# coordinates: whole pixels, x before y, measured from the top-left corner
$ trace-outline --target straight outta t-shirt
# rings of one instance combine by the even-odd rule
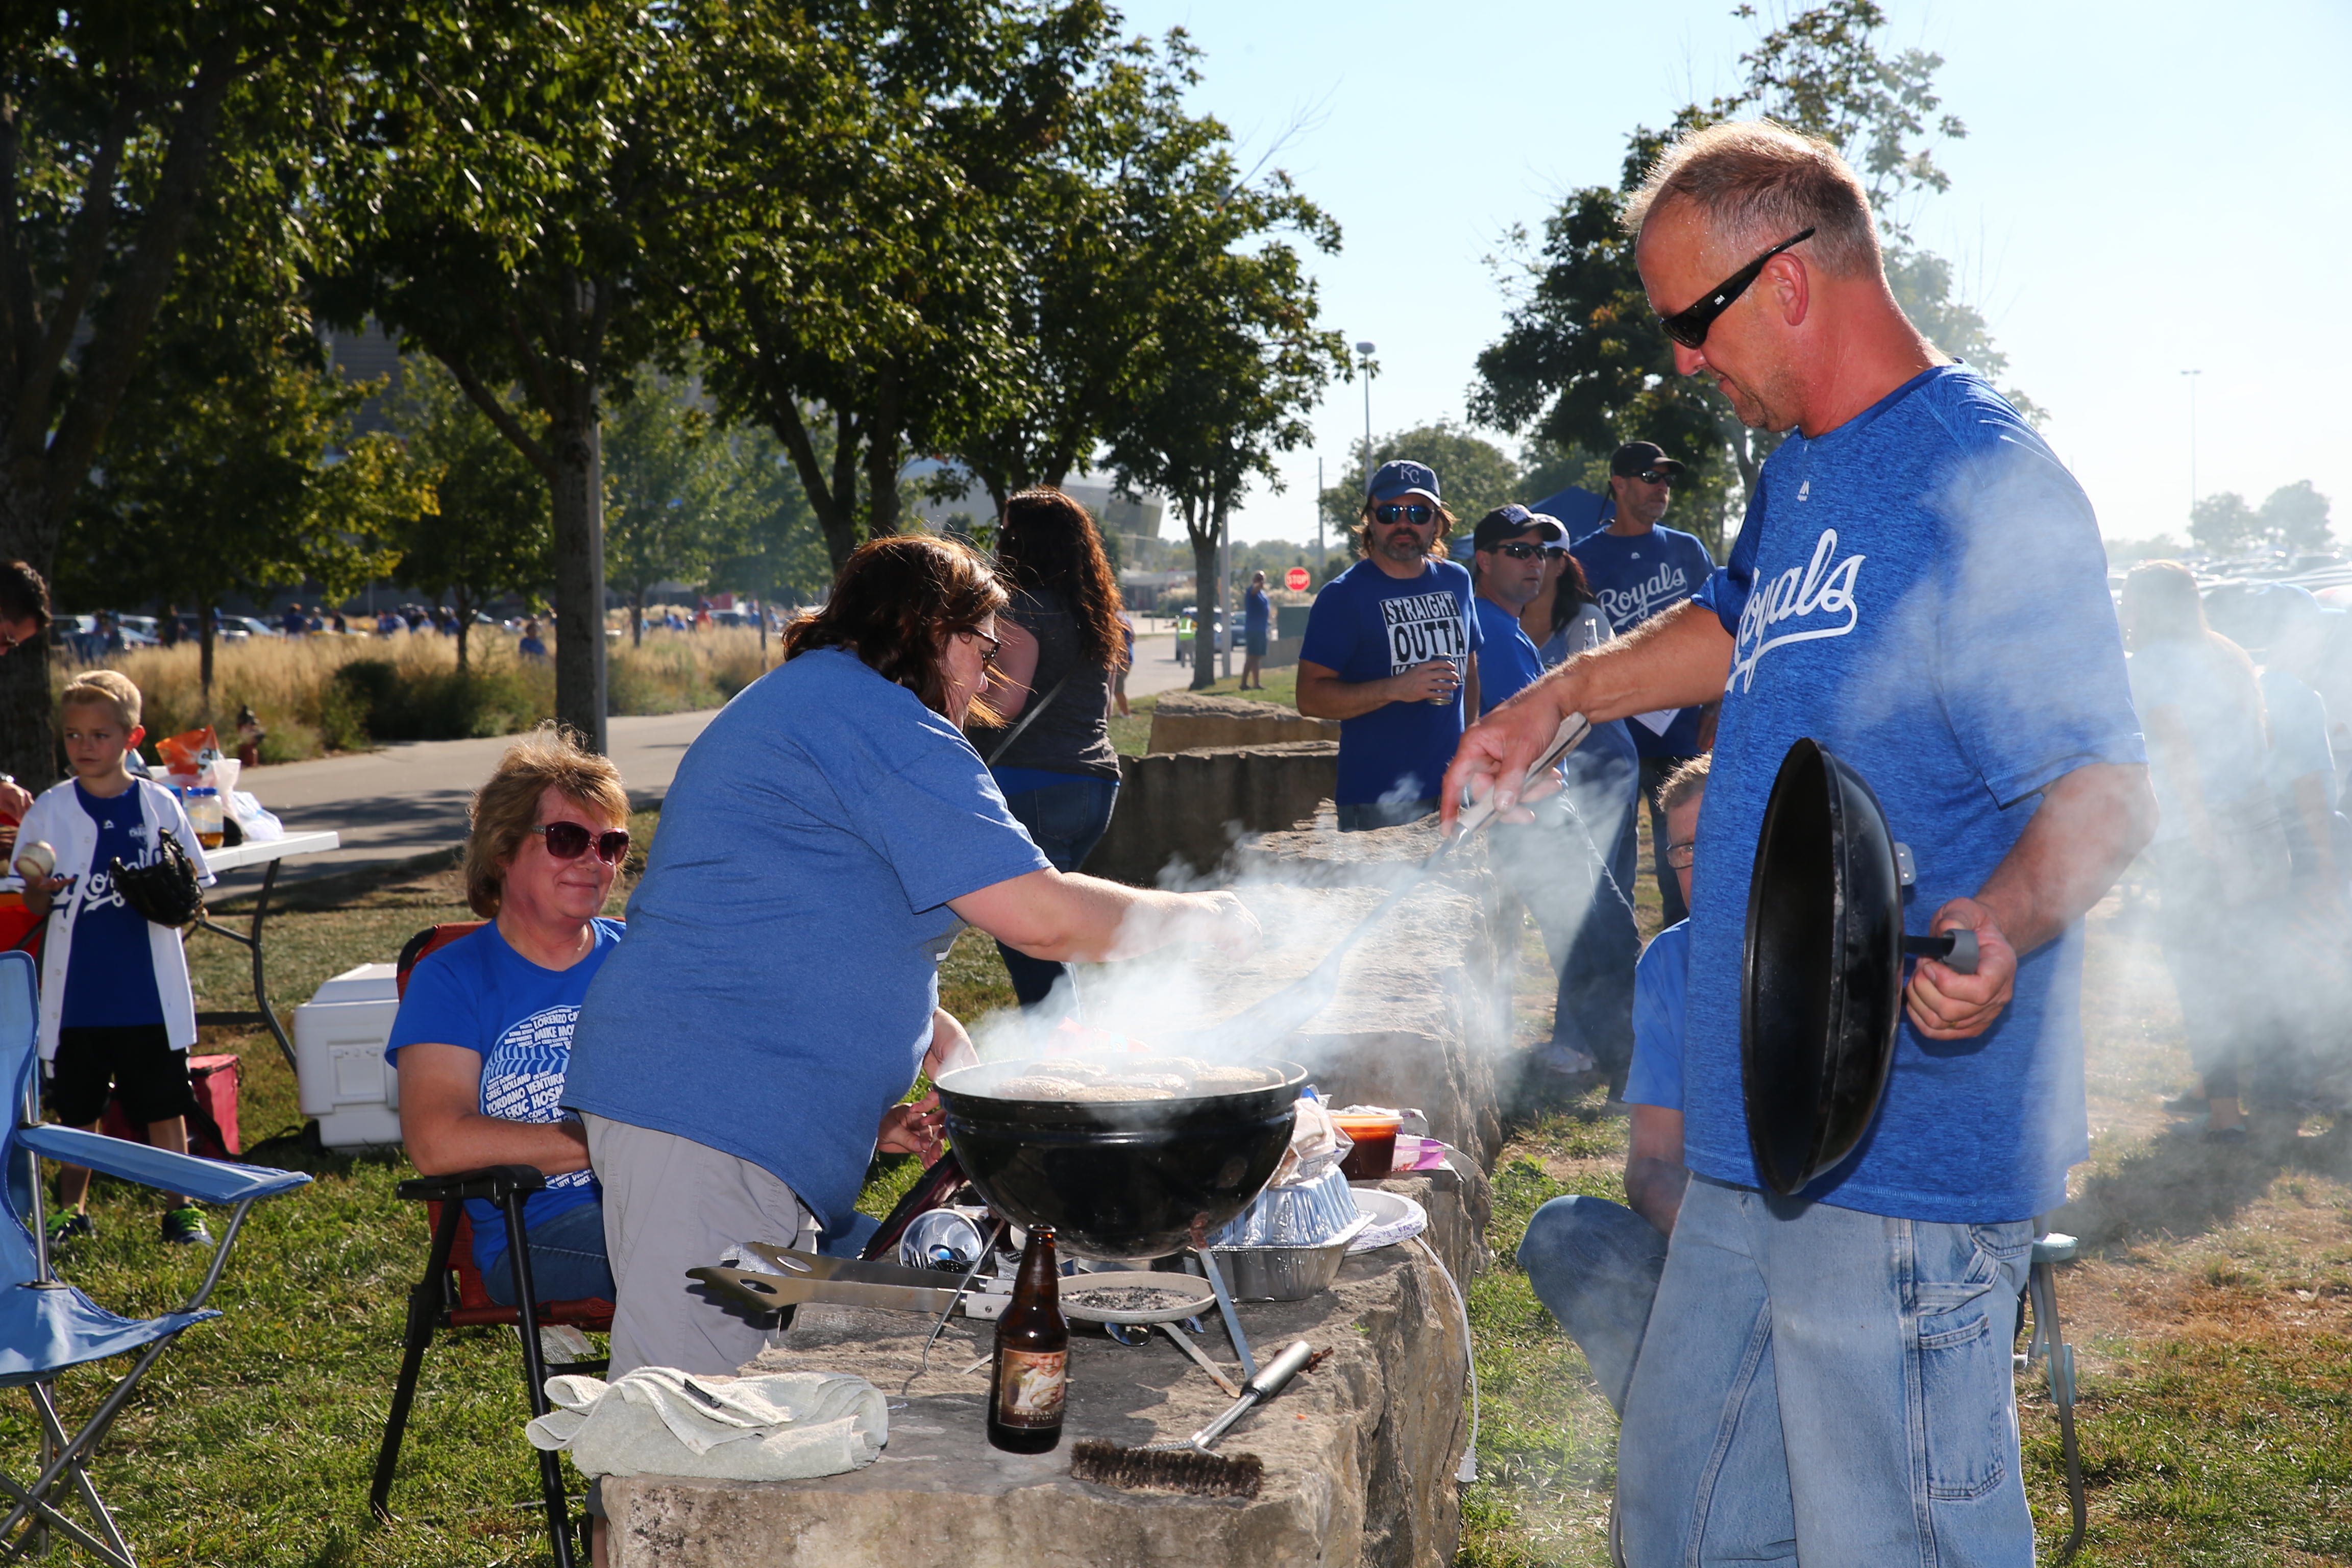
[[[1483,639],[1471,610],[1472,584],[1468,569],[1450,561],[1430,560],[1416,578],[1391,577],[1370,560],[1360,560],[1320,591],[1314,602],[1299,658],[1329,668],[1344,682],[1361,683],[1399,675],[1436,658],[1451,659],[1464,674]],[[1460,690],[1449,703],[1393,702],[1343,721],[1335,801],[1342,805],[1434,798],[1464,731],[1463,700]]]
[[[1905,931],[1922,935],[1943,903],[1977,893],[2024,830],[2046,786],[2084,764],[2145,762],[2096,524],[2088,500],[2040,437],[1979,375],[1955,364],[1926,371],[1853,419],[1812,440],[1794,434],[1769,459],[1729,562],[1699,594],[1735,640],[1697,839],[1685,1044],[1685,1151],[1690,1168],[1717,1179],[1758,1187],[1742,1107],[1739,1011],[1742,943],[1757,837],[1775,773],[1793,742],[1810,736],[1863,773],[1916,863],[1917,883],[1904,893]],[[1948,1223],[1995,1223],[2028,1217],[2063,1202],[2066,1168],[2087,1156],[2080,1017],[2081,922],[2019,963],[2012,1000],[1988,1031],[1969,1041],[1928,1041],[1903,1022],[1879,1113],[1855,1152],[1804,1195],[1870,1214]]]

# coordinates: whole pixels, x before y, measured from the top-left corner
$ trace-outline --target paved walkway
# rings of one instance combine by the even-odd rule
[[[496,737],[474,740],[399,743],[377,751],[247,770],[238,781],[292,830],[335,829],[341,837],[341,849],[285,861],[281,881],[413,857],[459,843],[467,834],[467,805],[512,739]],[[613,718],[608,723],[608,744],[635,805],[643,806],[661,800],[674,777],[678,761],[717,710],[667,715]],[[259,873],[233,873],[223,881],[232,890],[257,883]]]
[[[281,882],[408,858],[452,846],[465,837],[467,804],[512,738],[398,743],[373,752],[248,770],[239,781],[292,830],[333,829],[341,836],[342,847],[330,854],[289,859],[280,873]],[[614,718],[607,727],[612,755],[637,806],[652,805],[664,797],[680,759],[717,710],[667,715]],[[1182,689],[1190,684],[1190,665],[1175,663],[1172,634],[1139,637],[1129,684],[1130,699]],[[228,891],[257,884],[259,872],[234,872],[223,879]]]

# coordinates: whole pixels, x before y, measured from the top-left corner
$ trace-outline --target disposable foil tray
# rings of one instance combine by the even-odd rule
[[[1345,1176],[1336,1166],[1319,1177],[1297,1185],[1266,1187],[1251,1205],[1211,1237],[1214,1247],[1317,1247],[1328,1241],[1358,1219],[1360,1211]]]
[[[1352,1242],[1373,1222],[1369,1215],[1358,1214],[1338,1233],[1318,1245],[1217,1247],[1212,1249],[1235,1299],[1245,1300],[1305,1300],[1328,1287],[1346,1260]]]

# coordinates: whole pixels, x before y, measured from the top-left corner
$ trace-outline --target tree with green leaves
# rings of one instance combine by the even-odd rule
[[[320,172],[331,218],[351,237],[344,264],[318,281],[317,295],[331,320],[352,328],[373,316],[410,349],[436,358],[548,487],[553,533],[556,716],[600,751],[605,742],[603,397],[620,378],[678,346],[673,300],[647,287],[648,235],[667,226],[684,166],[706,155],[698,129],[684,118],[711,63],[697,25],[713,7],[569,0],[505,0],[494,7],[415,8],[383,33],[344,155]]]
[[[425,592],[457,613],[457,668],[469,669],[469,639],[476,612],[509,593],[535,599],[549,591],[553,576],[551,512],[547,484],[440,364],[419,355],[404,365],[401,387],[387,408],[390,421],[406,445],[410,463],[431,489],[436,505],[397,531],[391,541],[398,558],[390,576],[397,584]],[[541,434],[544,421],[533,416],[525,428]]]
[[[1025,374],[1008,332],[1007,303],[1016,266],[1000,205],[1054,141],[1068,110],[1074,75],[1111,26],[1098,0],[1024,6],[995,0],[913,0],[887,9],[845,4],[747,8],[734,16],[731,49],[717,53],[689,119],[702,146],[701,180],[677,192],[658,268],[706,350],[706,381],[726,424],[757,422],[772,429],[791,458],[836,568],[862,539],[898,531],[904,468],[910,456],[952,450],[959,434],[988,420]]]
[[[2212,555],[2228,556],[2267,548],[2323,553],[2333,547],[2329,500],[2306,479],[2276,489],[2257,509],[2237,492],[2222,491],[2199,498],[2192,510],[2189,533],[2197,548]]]
[[[1942,58],[1926,50],[1883,47],[1885,16],[1874,0],[1829,0],[1791,16],[1739,58],[1747,75],[1733,93],[1678,110],[1664,131],[1638,128],[1630,135],[1618,184],[1572,190],[1546,221],[1539,249],[1517,230],[1496,268],[1511,307],[1504,335],[1481,353],[1468,408],[1475,422],[1531,436],[1557,453],[1581,453],[1585,488],[1605,489],[1606,456],[1623,439],[1652,439],[1687,466],[1675,492],[1676,519],[1722,555],[1726,530],[1780,437],[1742,426],[1718,392],[1675,371],[1671,342],[1657,325],[1619,218],[1624,196],[1638,187],[1656,155],[1679,134],[1732,118],[1765,116],[1839,147],[1864,182],[1878,218],[1889,285],[1914,324],[1940,348],[1997,379],[2007,367],[1980,313],[1956,294],[1950,263],[1919,247],[1912,237],[1912,206],[1949,185],[1929,143],[1966,136],[1965,125],[1942,110],[1933,83]],[[2005,395],[2031,417],[2041,412],[2014,389]],[[1733,14],[1752,20],[1756,9],[1743,4]]]
[[[268,7],[154,0],[134,5],[68,3],[0,9],[0,557],[21,557],[49,576],[59,572],[58,547],[92,472],[110,465],[106,438],[117,427],[190,246],[206,249],[205,272],[262,281],[284,275],[320,241],[286,195],[336,123],[350,51],[382,20],[382,5],[294,0]],[[0,765],[35,783],[55,776],[46,650],[36,646],[0,664]]]
[[[200,605],[200,679],[205,708],[211,708],[217,601],[233,593],[267,598],[272,590],[314,581],[328,603],[344,599],[392,566],[394,542],[434,505],[432,490],[394,437],[352,435],[352,416],[375,386],[352,384],[335,374],[317,339],[306,333],[271,342],[220,332],[192,310],[151,342],[108,444],[105,469],[82,490],[59,553],[58,588],[81,602],[162,599]]]
[[[2255,515],[2265,535],[2286,548],[2320,553],[2334,549],[2328,498],[2316,491],[2311,480],[2304,479],[2276,489],[2263,503]]]
[[[1304,416],[1348,362],[1339,333],[1318,329],[1316,290],[1296,249],[1286,242],[1262,238],[1255,251],[1223,250],[1197,268],[1188,295],[1171,303],[1150,341],[1138,351],[1139,372],[1114,423],[1109,447],[1111,467],[1129,491],[1158,490],[1184,520],[1202,610],[1215,602],[1216,562],[1231,510],[1254,478],[1281,488],[1274,456],[1303,446],[1312,435]],[[1297,226],[1320,249],[1337,250],[1337,226],[1280,178],[1266,186],[1237,186],[1227,209],[1235,241],[1266,235],[1279,221]],[[1192,685],[1197,689],[1212,683],[1212,616],[1203,613],[1196,637]]]
[[[1453,423],[1442,421],[1376,438],[1372,450],[1372,467],[1401,458],[1424,463],[1436,472],[1448,508],[1466,529],[1488,510],[1510,501],[1540,499],[1526,492],[1518,466],[1501,449]],[[1360,526],[1369,479],[1360,454],[1339,476],[1338,483],[1322,492],[1319,504],[1328,525],[1341,537]]]
[[[745,512],[734,488],[739,476],[732,449],[682,383],[646,374],[617,406],[610,426],[606,468],[607,576],[625,593],[630,607],[632,645],[641,645],[647,594],[659,582],[706,584],[720,559],[740,551],[745,542]]]
[[[768,430],[745,426],[723,437],[728,494],[740,520],[735,547],[711,563],[712,586],[746,595],[759,602],[761,651],[767,651],[768,606],[773,602],[807,603],[825,592],[835,577],[824,535],[787,454]]]

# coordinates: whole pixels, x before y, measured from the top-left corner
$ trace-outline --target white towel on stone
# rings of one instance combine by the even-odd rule
[[[589,1476],[656,1474],[740,1480],[805,1479],[863,1468],[873,1461],[887,1436],[887,1405],[880,1392],[861,1377],[811,1372],[736,1376],[691,1376],[671,1368],[645,1366],[611,1384],[576,1373],[551,1378],[545,1387],[555,1410],[529,1423],[526,1436],[540,1449],[569,1449],[576,1467]]]

